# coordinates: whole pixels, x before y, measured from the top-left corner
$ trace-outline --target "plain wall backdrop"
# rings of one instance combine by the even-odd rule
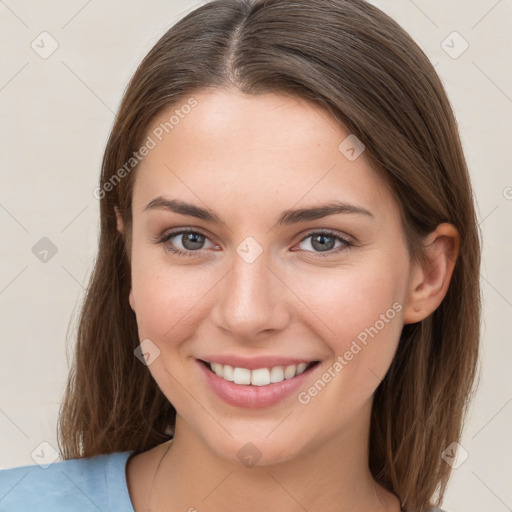
[[[98,181],[103,151],[123,92],[138,64],[162,34],[184,15],[203,3],[185,0],[113,1],[84,0],[35,2],[0,0],[0,99],[1,178],[0,199],[1,251],[0,280],[0,468],[36,464],[31,455],[45,443],[57,449],[56,434],[57,417],[72,354],[77,316],[96,253],[99,228],[99,205],[92,193]],[[484,244],[481,278],[484,306],[479,386],[472,405],[461,444],[468,457],[454,471],[443,507],[451,512],[512,511],[512,378],[510,373],[512,316],[512,180],[510,150],[512,146],[512,1],[506,0],[373,0],[374,4],[396,19],[425,51],[442,79],[456,113],[476,195],[478,215]]]

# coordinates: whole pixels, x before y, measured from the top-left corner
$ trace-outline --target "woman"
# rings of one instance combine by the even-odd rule
[[[362,0],[215,0],[188,14],[163,36],[140,64],[126,91],[106,148],[99,187],[93,192],[100,201],[101,229],[98,257],[81,314],[75,358],[60,416],[59,439],[63,459],[44,470],[36,465],[2,471],[2,510],[31,509],[129,510],[142,511],[207,510],[430,511],[441,504],[451,469],[443,454],[457,446],[474,380],[479,338],[480,296],[479,286],[480,244],[471,186],[454,116],[442,85],[426,56],[395,21]]]

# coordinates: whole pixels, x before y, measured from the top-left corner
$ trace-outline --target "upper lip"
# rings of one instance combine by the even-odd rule
[[[200,358],[200,360],[210,363],[216,363],[229,366],[250,369],[268,368],[278,366],[284,366],[297,365],[301,363],[309,363],[319,361],[315,359],[297,358],[284,357],[275,355],[246,357],[238,355],[212,355],[210,356],[205,356]]]

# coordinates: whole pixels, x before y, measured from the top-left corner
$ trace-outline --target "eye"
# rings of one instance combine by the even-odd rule
[[[354,243],[330,231],[320,231],[309,233],[306,237],[301,240],[301,244],[310,238],[312,240],[306,244],[313,248],[313,251],[306,249],[306,252],[313,252],[317,254],[321,257],[331,256],[351,247],[355,245]],[[335,246],[336,240],[342,243],[336,248]]]
[[[182,256],[194,256],[208,247],[204,247],[205,241],[210,241],[211,247],[216,247],[207,236],[200,232],[189,228],[180,228],[180,229],[165,233],[165,234],[157,239],[156,243],[164,245],[165,249],[172,253]],[[355,245],[354,243],[331,231],[321,230],[322,231],[311,232],[301,240],[301,244],[310,239],[312,240],[307,244],[314,250],[306,249],[300,249],[306,252],[312,252],[321,257],[325,257],[334,255]],[[181,248],[176,242],[181,238]],[[336,247],[336,241],[341,243]]]
[[[163,244],[167,250],[181,256],[193,256],[205,248],[203,246],[206,240],[210,240],[205,235],[198,231],[182,228],[181,229],[169,232],[165,234],[157,240],[157,243]],[[175,239],[179,240],[181,236],[181,244],[182,248],[176,247],[176,243],[171,241]],[[213,243],[212,247],[216,247]]]

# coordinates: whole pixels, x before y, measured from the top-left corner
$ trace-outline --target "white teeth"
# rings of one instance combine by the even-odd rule
[[[232,381],[234,380],[234,371],[233,367],[228,365],[224,365],[224,366],[219,364],[219,365],[222,369],[223,366],[223,374],[222,376],[225,380]]]
[[[307,363],[299,363],[301,364],[297,365],[297,371],[296,375],[298,375],[304,372],[307,366]]]
[[[243,384],[247,385],[250,384],[251,378],[251,371],[247,369],[243,368],[240,368],[236,367],[233,374],[234,376],[234,382],[237,384]]]
[[[210,366],[211,368],[218,376],[223,377],[223,365],[222,365],[218,363],[210,363]]]
[[[279,367],[273,367],[270,372],[270,382],[272,383],[276,383],[280,382],[284,380],[284,374],[283,367],[277,366]]]
[[[285,379],[289,379],[295,376],[296,369],[296,365],[289,365],[291,366],[287,366],[284,371],[284,377]]]
[[[268,368],[262,368],[260,369],[256,369],[251,371],[251,385],[262,386],[270,384],[270,372]]]
[[[306,363],[301,363],[297,365],[282,366],[278,366],[270,368],[262,368],[251,370],[243,368],[224,365],[217,363],[209,363],[210,367],[216,375],[226,380],[242,385],[247,385],[264,386],[273,383],[279,383],[286,379],[290,379],[304,372],[308,364]]]

